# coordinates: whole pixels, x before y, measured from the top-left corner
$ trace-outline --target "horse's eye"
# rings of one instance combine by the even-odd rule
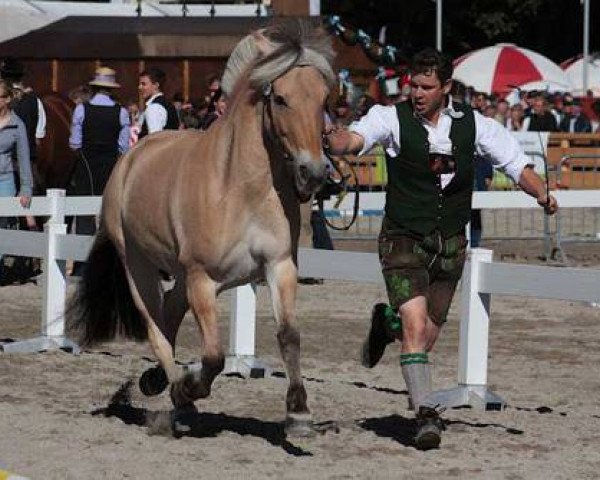
[[[277,95],[274,97],[274,101],[276,105],[281,106],[287,107],[288,106],[283,96],[279,95]]]

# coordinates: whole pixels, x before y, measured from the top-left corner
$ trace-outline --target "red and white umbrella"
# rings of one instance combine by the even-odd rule
[[[561,65],[574,86],[572,93],[576,96],[585,96],[586,94],[583,87],[583,60],[582,56],[578,56],[565,61]],[[600,97],[600,55],[597,54],[588,58],[587,71],[587,88],[592,91],[595,97]]]
[[[510,44],[499,44],[471,52],[455,60],[453,78],[462,82],[467,86],[472,86],[478,91],[505,95],[516,87],[536,81],[544,81],[563,86],[565,90],[570,90],[573,86],[568,76],[559,66],[547,58],[533,51]]]

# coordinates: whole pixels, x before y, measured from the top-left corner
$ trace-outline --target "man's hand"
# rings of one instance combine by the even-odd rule
[[[349,131],[345,129],[336,129],[329,126],[324,130],[323,144],[330,154],[335,155],[356,154],[362,150],[364,144],[364,140],[362,136],[354,132]]]
[[[538,196],[537,201],[540,206],[544,208],[545,214],[552,215],[556,213],[558,209],[558,203],[555,197],[551,195],[543,195],[539,197]]]
[[[518,184],[525,192],[536,199],[539,205],[543,207],[546,214],[551,215],[555,213],[558,209],[558,204],[556,198],[547,193],[547,185],[541,177],[534,171],[532,167],[528,166],[522,170]]]

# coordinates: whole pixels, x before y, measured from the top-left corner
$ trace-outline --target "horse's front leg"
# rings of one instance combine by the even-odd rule
[[[210,393],[212,384],[216,376],[223,370],[225,362],[223,349],[221,344],[216,311],[216,289],[214,281],[201,269],[197,268],[188,272],[186,280],[188,302],[199,325],[202,341],[202,366],[200,372],[188,372],[177,382],[172,385],[171,392],[171,398],[175,407],[179,407],[187,405],[198,399],[207,397]]]
[[[300,365],[300,335],[294,324],[297,282],[297,270],[291,258],[267,266],[267,280],[270,288],[274,314],[278,327],[277,338],[289,381],[289,385],[286,400],[287,413],[286,422],[286,434],[294,436],[310,436],[314,434],[312,427],[312,418],[307,405],[307,395],[302,379]]]

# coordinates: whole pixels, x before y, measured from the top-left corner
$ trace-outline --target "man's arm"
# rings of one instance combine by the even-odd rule
[[[399,142],[399,137],[396,142],[394,139],[394,133],[399,134],[399,128],[396,107],[392,106],[387,106],[375,105],[359,120],[351,124],[348,129],[342,129],[326,131],[325,146],[329,145],[330,151],[333,155],[354,154],[361,154],[371,149],[372,146],[378,143],[387,148]]]
[[[540,206],[544,207],[547,214],[554,214],[558,208],[557,200],[552,196],[548,196],[544,180],[536,174],[519,144],[513,135],[501,125],[492,119],[486,118],[475,112],[476,130],[476,148],[479,154],[489,158],[494,165],[506,174],[528,194],[535,198]]]
[[[167,112],[165,108],[161,105],[156,103],[152,103],[147,106],[145,113],[145,118],[148,129],[148,133],[152,133],[164,130],[167,120]]]
[[[360,134],[343,129],[340,129],[325,135],[325,147],[332,155],[357,154],[364,148],[364,139]]]
[[[84,118],[84,108],[82,104],[78,104],[73,113],[69,142],[70,148],[73,150],[79,150],[82,146],[82,125]]]
[[[118,140],[119,149],[119,153],[122,154],[126,152],[129,148],[130,122],[129,115],[125,108],[120,107],[120,130]]]
[[[522,170],[518,183],[518,184],[526,193],[535,198],[540,206],[544,207],[546,214],[554,214],[558,209],[558,203],[554,196],[548,195],[545,182],[529,165]]]

